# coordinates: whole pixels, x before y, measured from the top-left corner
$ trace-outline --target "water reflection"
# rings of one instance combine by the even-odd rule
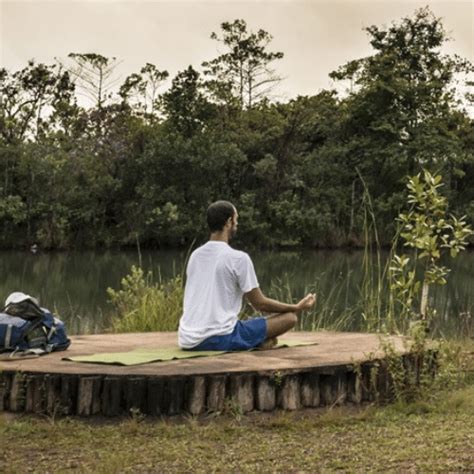
[[[30,253],[9,251],[0,253],[0,270],[3,277],[0,283],[0,297],[4,300],[11,291],[23,291],[39,297],[42,304],[53,310],[65,320],[71,334],[103,331],[110,325],[111,309],[107,302],[106,287],[119,288],[121,279],[129,272],[131,265],[139,263],[139,255],[134,251],[106,252]],[[283,298],[298,298],[308,291],[318,291],[318,309],[326,311],[325,322],[356,307],[360,297],[363,280],[363,253],[359,251],[275,251],[251,252],[262,290]],[[436,331],[449,336],[457,334],[472,334],[473,326],[474,272],[474,252],[466,252],[458,259],[444,262],[452,269],[445,287],[435,287],[431,294],[431,303],[437,310]],[[153,270],[156,279],[165,279],[182,272],[187,253],[176,251],[143,251],[140,259],[145,270]],[[345,329],[356,330],[360,327],[362,315],[355,310],[345,322]],[[314,321],[305,318],[304,329],[314,328]]]

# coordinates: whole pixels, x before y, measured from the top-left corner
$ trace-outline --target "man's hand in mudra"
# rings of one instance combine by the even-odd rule
[[[296,311],[298,312],[309,309],[315,304],[316,300],[316,294],[314,293],[310,293],[307,295],[297,303],[297,305],[298,309]]]

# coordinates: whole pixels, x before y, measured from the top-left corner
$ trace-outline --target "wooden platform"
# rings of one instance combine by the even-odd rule
[[[75,336],[67,352],[60,352],[34,359],[0,361],[0,410],[7,411],[89,416],[100,414],[110,416],[126,414],[133,410],[150,415],[170,415],[182,413],[200,414],[206,412],[219,412],[227,408],[246,412],[254,410],[294,409],[351,402],[358,403],[389,395],[391,382],[384,363],[378,335],[361,333],[299,332],[286,335],[286,339],[297,338],[317,345],[227,354],[209,357],[162,362],[126,367],[122,366],[76,363],[63,361],[61,357],[96,353],[129,351],[139,347],[157,348],[176,345],[177,333],[148,333]],[[406,364],[411,362],[402,338],[393,336],[389,339]]]

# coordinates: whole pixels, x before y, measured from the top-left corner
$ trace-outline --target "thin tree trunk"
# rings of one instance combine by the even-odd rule
[[[429,286],[427,282],[425,280],[423,283],[421,299],[420,311],[421,319],[426,322],[426,313],[428,301]]]
[[[350,217],[349,232],[349,236],[352,234],[354,225],[354,217],[355,197],[355,186],[356,180],[353,180],[352,184],[351,203]]]

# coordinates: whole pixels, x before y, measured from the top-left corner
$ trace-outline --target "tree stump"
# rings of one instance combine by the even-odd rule
[[[282,384],[278,393],[278,404],[282,409],[289,410],[296,410],[301,408],[300,380],[299,375],[298,375],[288,375],[284,377]]]
[[[101,391],[102,377],[98,376],[91,376],[89,377],[81,377],[79,380],[78,389],[77,410],[77,414],[81,416],[88,416],[100,413],[101,405],[101,396],[100,398]]]
[[[5,411],[8,409],[9,405],[10,392],[12,383],[13,375],[7,372],[0,372],[0,411]]]
[[[164,394],[164,387],[165,383],[163,378],[159,377],[152,377],[148,379],[147,394],[147,414],[154,416],[160,416],[164,412],[162,410]]]
[[[121,377],[106,376],[103,381],[102,400],[102,413],[106,416],[117,416],[123,412],[123,383]]]
[[[26,397],[25,376],[22,372],[17,372],[13,377],[11,385],[10,393],[9,406],[9,410],[13,412],[23,412],[26,404]]]
[[[335,404],[337,400],[338,392],[338,379],[337,375],[330,375],[322,374],[320,377],[320,385],[321,393],[320,391],[321,399],[321,404],[326,406],[330,406]]]
[[[208,379],[208,386],[206,402],[207,411],[212,412],[221,412],[224,408],[225,403],[226,385],[226,376],[222,376],[210,376]]]
[[[256,409],[263,411],[271,411],[275,409],[276,405],[276,389],[275,384],[273,378],[266,376],[260,376],[257,381],[257,386]]]
[[[61,412],[61,376],[54,374],[48,374],[45,380],[46,392],[46,411],[48,415],[54,416]]]
[[[335,375],[337,380],[336,384],[336,404],[341,405],[345,403],[347,399],[348,388],[347,377],[347,372],[341,371]]]
[[[374,370],[376,370],[375,366],[371,363],[366,363],[361,366],[361,379],[362,397],[362,401],[373,401],[375,398],[374,390],[372,386],[371,375]]]
[[[46,410],[46,401],[45,392],[46,394],[44,375],[39,375],[31,374],[26,376],[26,402],[25,411],[31,413],[44,413]]]
[[[70,375],[62,375],[61,380],[61,392],[60,399],[61,411],[63,415],[74,415],[77,405],[77,397],[78,377]]]
[[[361,373],[357,371],[353,371],[348,374],[347,381],[347,400],[353,403],[358,404],[362,403],[362,390]]]
[[[199,415],[205,411],[206,405],[206,381],[204,376],[193,376],[189,381],[186,387],[186,411],[192,415]]]
[[[318,407],[320,404],[320,395],[319,378],[319,374],[313,373],[307,373],[302,376],[301,385],[301,402],[303,407]]]
[[[253,389],[254,375],[237,375],[230,378],[230,394],[242,411],[244,413],[251,412],[254,408],[254,393]]]
[[[376,389],[378,398],[383,401],[388,399],[390,395],[391,389],[390,390],[391,385],[390,376],[387,363],[385,361],[381,361],[379,365],[377,376]]]
[[[127,414],[129,415],[133,413],[145,413],[147,408],[146,388],[147,382],[145,377],[131,377],[126,379],[125,384],[125,406]]]
[[[165,387],[165,393],[166,401],[165,406],[166,410],[166,414],[170,415],[174,415],[178,414],[182,412],[184,408],[185,392],[185,378],[181,377],[171,377],[167,379]]]

